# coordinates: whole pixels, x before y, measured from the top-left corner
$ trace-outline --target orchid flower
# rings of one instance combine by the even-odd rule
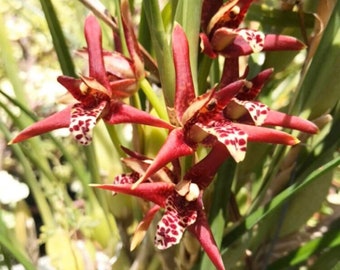
[[[217,143],[223,143],[236,162],[242,161],[245,157],[247,141],[292,145],[299,143],[298,139],[289,134],[282,131],[264,127],[261,125],[270,125],[291,128],[310,133],[316,133],[318,129],[314,124],[301,118],[270,110],[266,105],[253,100],[261,89],[265,81],[271,73],[271,69],[264,71],[250,81],[239,80],[229,84],[220,89],[215,88],[198,97],[195,97],[189,61],[188,43],[184,32],[180,26],[176,25],[173,32],[173,53],[176,76],[176,88],[174,113],[172,122],[178,127],[171,131],[167,139],[154,160],[143,176],[134,184],[134,188],[168,163],[177,158],[193,154],[199,143],[210,147]]]
[[[132,188],[138,177],[139,172],[135,171],[133,173],[121,175],[115,178],[114,184],[96,184],[91,186],[108,190],[118,193],[126,194],[138,197],[155,204],[146,214],[142,222],[138,225],[131,244],[132,250],[142,240],[148,227],[158,211],[164,209],[163,215],[157,225],[154,243],[157,248],[163,250],[179,243],[186,229],[195,236],[217,269],[225,269],[217,246],[209,226],[204,209],[202,198],[203,191],[211,182],[215,174],[219,167],[228,155],[228,152],[222,144],[216,144],[207,156],[188,170],[184,176],[182,181],[177,182],[178,178],[173,174],[168,174],[170,181],[156,180],[151,177],[148,182],[142,183],[135,188]],[[146,161],[134,158],[135,167],[141,169]],[[164,167],[162,172],[170,170]],[[142,166],[135,166],[139,163]]]
[[[302,42],[290,36],[269,34],[267,35],[259,31],[239,27],[244,18],[249,7],[253,0],[232,0],[225,3],[221,0],[212,1],[204,0],[202,8],[202,16],[201,23],[204,32],[200,34],[201,40],[202,41],[201,46],[204,53],[213,58],[220,54],[226,57],[236,57],[262,51],[295,50],[302,50],[305,46]]]
[[[103,119],[107,124],[130,123],[136,123],[171,129],[171,125],[145,112],[123,103],[121,99],[130,95],[136,90],[136,83],[138,83],[138,79],[144,76],[144,71],[137,50],[136,39],[128,25],[124,23],[126,31],[128,47],[133,61],[127,59],[117,53],[113,53],[103,52],[102,46],[100,25],[93,15],[89,15],[86,19],[85,24],[85,36],[88,47],[87,52],[89,64],[89,76],[80,76],[80,79],[64,76],[58,76],[58,82],[62,84],[77,101],[77,102],[54,114],[28,127],[19,133],[10,143],[16,143],[30,138],[56,129],[68,127],[73,136],[80,144],[87,145],[92,141],[92,130],[99,119]],[[119,76],[127,78],[117,79]],[[131,86],[134,90],[131,93]]]

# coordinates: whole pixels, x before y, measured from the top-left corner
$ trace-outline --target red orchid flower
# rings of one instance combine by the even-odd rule
[[[101,35],[101,31],[99,23],[93,15],[89,15],[86,19],[85,24],[85,35],[88,47],[87,49],[89,65],[89,76],[83,76],[79,79],[65,76],[58,77],[58,82],[62,84],[78,102],[65,108],[65,109],[50,116],[28,127],[19,133],[10,143],[16,143],[27,139],[56,129],[68,127],[75,139],[81,144],[86,145],[90,143],[92,139],[92,130],[100,118],[109,124],[128,123],[136,123],[171,129],[171,125],[163,121],[124,103],[120,100],[123,95],[115,95],[122,90],[116,85],[131,86],[130,84],[125,84],[127,80],[119,81],[113,80],[114,75],[112,70],[114,65],[119,66],[124,58],[119,58],[120,61],[112,62],[118,59],[112,54],[109,55],[102,50]],[[134,60],[138,62],[135,73],[137,77],[142,76],[140,72],[141,63],[137,61],[137,54],[133,48],[132,43],[133,38],[127,38],[132,55],[135,55]],[[131,31],[127,31],[129,32],[131,37]]]
[[[226,57],[237,57],[243,55],[248,55],[255,52],[277,50],[302,50],[305,46],[302,42],[290,36],[270,34],[266,35],[262,32],[244,28],[238,28],[243,20],[248,9],[253,0],[232,0],[225,3],[221,0],[212,1],[206,0],[203,2],[201,23],[204,32],[200,34],[201,40],[202,41],[201,46],[204,53],[213,58],[220,54]]]
[[[116,37],[116,32],[113,33],[116,50],[112,52],[110,51],[102,51],[105,69],[110,83],[112,94],[115,98],[125,98],[130,96],[139,89],[139,81],[144,78],[145,74],[143,59],[136,36],[135,37],[133,26],[131,21],[128,2],[126,1],[122,1],[121,6],[122,24],[124,31],[124,35],[128,49],[129,57],[124,56],[121,51],[121,40]],[[86,59],[89,57],[89,51],[85,48],[76,53]]]
[[[229,84],[220,89],[215,88],[194,99],[194,90],[190,68],[188,45],[186,37],[181,27],[176,25],[173,32],[173,49],[176,77],[175,114],[172,118],[177,119],[177,128],[171,131],[166,141],[158,153],[155,159],[146,172],[134,185],[135,187],[168,163],[179,157],[193,154],[199,143],[210,147],[218,142],[224,144],[236,162],[242,161],[245,157],[247,141],[261,142],[290,145],[298,144],[299,140],[285,132],[264,127],[261,125],[271,125],[291,128],[310,133],[315,133],[318,129],[314,124],[306,120],[271,110],[265,105],[253,100],[256,96],[271,73],[271,69],[264,71],[250,81],[240,80]]]
[[[154,182],[152,178],[148,179],[149,183],[143,183],[133,189],[133,184],[138,178],[139,173],[135,172],[116,177],[114,184],[96,184],[91,186],[119,193],[135,196],[154,203],[154,204],[146,214],[142,222],[138,225],[133,239],[131,245],[132,249],[143,239],[144,235],[155,215],[160,209],[164,209],[163,215],[157,226],[154,242],[155,246],[159,249],[166,249],[179,243],[186,229],[193,234],[198,240],[202,247],[216,267],[218,269],[225,269],[217,246],[209,226],[204,209],[202,198],[203,191],[211,182],[215,174],[219,167],[228,155],[228,152],[222,144],[216,144],[207,156],[191,168],[184,176],[183,180],[176,185],[177,178],[171,179],[174,181],[168,182],[159,181]]]

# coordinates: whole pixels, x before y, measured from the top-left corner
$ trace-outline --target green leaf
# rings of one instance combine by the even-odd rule
[[[297,183],[289,187],[282,192],[265,205],[259,208],[250,214],[242,221],[229,231],[223,239],[222,246],[225,249],[221,252],[223,253],[227,252],[229,246],[233,243],[254,226],[266,218],[280,207],[289,199],[307,186],[311,185],[311,184],[321,176],[330,170],[331,170],[340,164],[340,157],[337,157],[311,173],[310,173],[302,183]]]
[[[339,84],[340,56],[340,1],[337,1],[317,50],[301,86],[299,90],[296,105],[299,106],[295,111],[310,110],[310,120],[324,113],[332,108],[340,98],[340,94],[338,86]]]
[[[45,17],[49,27],[53,42],[57,55],[60,66],[64,75],[73,76],[71,77],[76,77],[76,75],[72,59],[70,55],[69,49],[66,43],[58,18],[52,3],[50,0],[40,0],[41,5],[45,15]]]

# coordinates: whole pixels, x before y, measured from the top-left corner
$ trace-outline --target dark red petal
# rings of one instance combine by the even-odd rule
[[[209,186],[221,164],[222,164],[229,155],[228,151],[224,144],[217,142],[213,147],[211,151],[207,155],[207,156],[197,163],[185,174],[184,179],[189,180],[193,183],[196,183],[202,191]]]
[[[132,25],[130,16],[129,11],[128,0],[123,0],[121,6],[121,12],[125,38],[129,53],[133,63],[133,66],[135,70],[136,78],[139,79],[143,77],[144,77],[144,64],[142,60],[142,55],[140,51],[137,39],[134,33],[133,25]]]
[[[184,112],[188,107],[190,103],[195,97],[195,92],[192,77],[190,63],[188,42],[185,34],[183,30],[179,24],[175,24],[172,36],[172,46],[176,77],[175,109],[177,114],[178,119],[181,119]]]
[[[114,192],[119,193],[135,196],[155,203],[163,208],[165,207],[165,203],[167,198],[174,192],[175,185],[170,183],[156,182],[157,183],[143,183],[133,189],[131,184],[93,184],[90,186],[102,189],[109,190]]]
[[[244,80],[240,80],[229,84],[226,86],[215,92],[215,93],[212,98],[216,98],[217,103],[219,107],[223,108],[228,105],[232,98],[236,96],[236,95],[241,89],[245,84],[245,82]]]
[[[80,88],[82,81],[82,80],[67,76],[58,76],[57,79],[58,82],[65,87],[72,96],[76,99],[81,102],[84,98],[84,94],[81,92]]]
[[[273,129],[262,127],[247,125],[243,124],[233,123],[232,125],[237,127],[242,130],[246,133],[248,134],[248,141],[259,142],[278,144],[293,145],[299,143],[299,140],[293,136],[285,132]]]
[[[305,46],[302,42],[295,38],[290,36],[280,35],[269,34],[265,36],[263,51],[270,51],[293,50],[300,50],[305,48]],[[253,49],[249,45],[242,36],[237,36],[231,44],[222,50],[221,49],[221,54],[222,54],[228,57],[236,57],[253,53]]]
[[[246,67],[244,75],[240,76],[242,77],[240,78],[239,69],[239,60],[237,57],[233,57],[229,58],[228,57],[224,59],[224,63],[223,68],[222,75],[219,83],[219,87],[223,87],[235,81],[239,80],[239,79],[244,79],[249,70],[249,67]]]
[[[205,252],[218,270],[224,270],[225,268],[221,257],[220,252],[215,241],[212,233],[206,218],[204,211],[201,208],[198,213],[198,216],[196,222],[192,225],[188,227],[188,230],[197,238]]]
[[[217,57],[218,55],[219,54],[215,53],[206,34],[202,33],[200,35],[201,40],[200,45],[202,52],[208,56],[213,59]]]
[[[240,100],[249,100],[247,101],[253,100],[257,97],[265,83],[269,78],[273,72],[273,68],[268,68],[268,69],[261,71],[257,76],[249,81],[253,84],[249,87],[251,88],[244,87],[244,89],[237,94],[236,98]]]
[[[71,105],[63,110],[52,115],[33,124],[22,131],[14,138],[8,143],[10,144],[17,143],[28,139],[32,137],[46,133],[57,129],[69,127],[70,121],[71,109]]]
[[[138,85],[136,79],[120,79],[116,81],[111,81],[110,84],[113,95],[118,99],[121,99],[129,97],[137,90],[138,90]]]
[[[318,128],[315,124],[309,121],[299,117],[295,116],[288,115],[284,113],[276,111],[270,110],[268,113],[266,120],[264,121],[264,125],[268,125],[279,126],[283,127],[297,130],[313,134],[317,133],[319,129]]]
[[[171,131],[166,141],[161,148],[158,153],[156,157],[152,163],[148,168],[145,173],[142,177],[138,182],[142,182],[148,178],[157,171],[163,167],[168,163],[180,157],[189,155],[194,152],[193,148],[187,145],[184,139],[184,135],[182,129],[176,129]]]
[[[102,42],[101,31],[99,23],[94,15],[89,15],[86,19],[85,23],[85,27],[84,29],[86,41],[88,46],[89,62],[89,76],[96,79],[102,85],[109,90],[110,88],[108,79],[106,75],[106,72],[104,64],[102,46]]]
[[[129,123],[143,124],[173,130],[173,126],[166,122],[158,118],[154,117],[148,113],[137,109],[124,103],[112,101],[114,102],[111,102],[109,111],[103,119],[110,124]]]
[[[290,36],[283,35],[267,34],[265,38],[264,49],[262,50],[266,51],[270,51],[291,50],[301,50],[306,48],[306,45],[299,40],[295,38]]]

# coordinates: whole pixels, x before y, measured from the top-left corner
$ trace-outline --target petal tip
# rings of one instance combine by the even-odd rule
[[[8,145],[12,145],[16,143],[15,139],[17,139],[15,138],[17,137],[13,138],[6,144]]]
[[[294,137],[292,145],[296,145],[300,143],[301,142],[298,138]]]

